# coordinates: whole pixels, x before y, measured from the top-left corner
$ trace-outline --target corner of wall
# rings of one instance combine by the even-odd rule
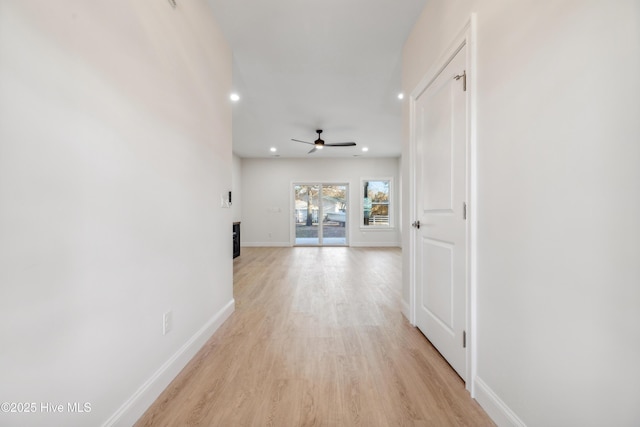
[[[232,299],[199,330],[168,360],[105,422],[101,427],[124,426],[131,426],[138,420],[204,345],[215,332],[229,317],[234,311],[236,302]]]
[[[474,377],[475,398],[481,406],[498,426],[503,427],[526,427],[526,425],[507,405],[479,376]]]
[[[404,317],[411,323],[410,306],[408,302],[403,298],[401,302],[401,311]]]

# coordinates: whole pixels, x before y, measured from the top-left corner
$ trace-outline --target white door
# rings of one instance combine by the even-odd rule
[[[436,78],[416,100],[414,129],[416,140],[416,203],[417,215],[420,225],[416,230],[415,272],[416,284],[416,323],[419,328],[464,380],[466,375],[466,352],[464,345],[466,321],[467,251],[466,205],[467,189],[467,101],[466,82],[466,48],[463,47]]]

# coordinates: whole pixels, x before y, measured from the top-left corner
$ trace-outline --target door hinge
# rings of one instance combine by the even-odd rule
[[[463,331],[463,348],[466,348],[466,331]]]
[[[454,76],[455,81],[456,80],[458,80],[462,79],[463,81],[463,92],[464,90],[466,93],[467,88],[467,81],[466,70],[463,70],[463,73],[459,75]]]
[[[467,205],[465,201],[463,204],[463,219],[466,220],[467,218]]]

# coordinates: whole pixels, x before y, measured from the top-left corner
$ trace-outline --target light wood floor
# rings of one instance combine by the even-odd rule
[[[493,426],[492,422],[466,391],[462,381],[418,330],[410,326],[401,313],[401,253],[399,249],[357,248],[242,248],[242,255],[234,260],[234,282],[235,312],[141,418],[135,426],[477,426]]]

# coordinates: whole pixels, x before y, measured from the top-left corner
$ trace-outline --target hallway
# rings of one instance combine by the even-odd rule
[[[234,293],[236,311],[140,419],[136,426],[180,426],[187,425],[220,426],[268,425],[281,426],[322,425],[329,426],[387,426],[396,425],[419,426],[487,426],[494,425],[477,403],[470,398],[461,380],[422,335],[400,314],[401,250],[386,248],[242,248],[242,255],[234,260]]]

